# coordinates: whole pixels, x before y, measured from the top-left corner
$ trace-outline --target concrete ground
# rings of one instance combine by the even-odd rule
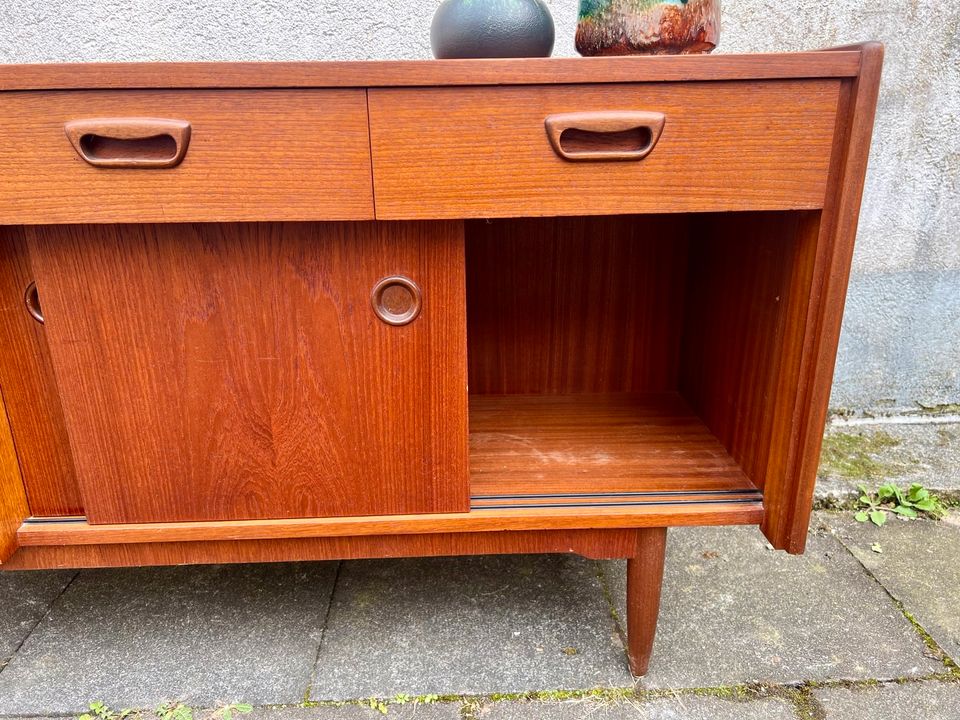
[[[960,719],[960,715],[960,511],[940,522],[891,520],[882,528],[855,523],[849,510],[820,510],[815,516],[806,555],[795,557],[770,550],[757,528],[671,529],[660,624],[650,674],[635,684],[627,669],[623,646],[624,562],[595,562],[573,556],[522,556],[22,573],[0,573],[0,717],[76,716],[99,700],[99,720],[120,720],[121,709],[136,708],[142,720],[235,720],[243,710],[251,720],[354,720],[379,717],[573,720],[577,718],[675,720],[840,720],[916,718],[935,720]],[[957,464],[909,442],[861,445],[844,437],[829,461],[841,469],[839,488],[856,485],[845,469],[872,459],[870,485],[875,486],[903,452],[956,471]],[[899,477],[920,478],[914,462]]]

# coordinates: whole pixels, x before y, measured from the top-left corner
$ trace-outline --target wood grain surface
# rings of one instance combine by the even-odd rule
[[[754,525],[762,521],[763,507],[759,500],[753,504],[681,505],[587,508],[544,508],[533,510],[512,510],[502,509],[457,513],[392,516],[311,518],[264,520],[95,525],[82,520],[33,522],[22,525],[17,534],[20,547],[62,545],[100,545],[137,543],[231,541],[379,535],[410,535],[444,533],[497,533],[506,531],[612,529],[676,526]]]
[[[586,395],[470,396],[470,460],[471,494],[475,496],[544,493],[634,492],[720,490],[752,490],[753,486],[729,454],[679,395],[590,394]]]
[[[802,314],[809,302],[810,261],[819,226],[819,212],[717,214],[698,217],[692,226],[680,380],[680,391],[757,487],[763,488],[769,477],[782,477],[792,419],[780,411],[791,404],[788,395],[796,390],[796,372],[800,349],[792,339],[802,324]]]
[[[0,391],[0,565],[4,564],[18,547],[17,533],[24,519],[29,516],[29,510],[12,437],[4,405],[3,395]]]
[[[472,88],[372,89],[368,92],[377,216],[384,219],[494,217],[820,208],[824,200],[840,86],[839,80],[775,80],[720,83],[700,83]],[[640,161],[571,162],[558,156],[550,144],[544,123],[551,114],[590,111],[648,111],[666,114],[665,127],[653,151]]]
[[[315,220],[372,219],[373,212],[366,105],[364,90],[153,91],[35,92],[0,94],[0,126],[4,126],[4,142],[0,144],[0,224],[35,223]],[[193,126],[184,162],[173,168],[97,168],[81,160],[63,130],[67,122],[81,119],[139,117],[182,119]]]
[[[610,217],[476,221],[466,223],[468,338],[470,393],[477,394],[662,392],[676,390],[688,221],[682,216],[622,216]]]
[[[828,194],[811,267],[810,303],[805,309],[803,320],[796,323],[798,354],[796,391],[790,409],[792,428],[783,480],[766,488],[765,506],[769,509],[762,528],[773,545],[793,553],[802,553],[805,547],[834,369],[878,97],[884,52],[883,44],[874,42],[861,45],[861,67],[856,79],[845,84],[838,121]]]
[[[288,224],[102,225],[30,228],[28,238],[86,512],[93,524],[466,511],[466,364],[462,225],[455,223],[292,223]],[[369,296],[378,279],[393,275],[407,275],[423,288],[423,310],[415,322],[400,328],[387,325],[375,316]]]
[[[475,85],[714,80],[789,78],[850,77],[858,74],[860,53],[857,47],[842,51],[736,55],[653,57],[510,59],[349,62],[136,63],[0,65],[0,90],[147,88],[263,88]]]
[[[24,292],[33,277],[22,227],[0,227],[0,382],[32,515],[40,516],[64,516],[82,514],[83,509],[75,474],[59,396],[54,376],[44,328],[29,315],[24,303]]]
[[[75,151],[89,164],[100,167],[123,168],[172,168],[181,162],[189,146],[191,127],[189,121],[151,118],[124,117],[120,118],[100,118],[73,120],[65,123],[64,130]]]
[[[9,561],[4,569],[23,569],[171,565],[210,563],[269,562],[341,559],[455,556],[483,554],[546,553],[574,553],[596,559],[627,557],[636,551],[636,529],[611,529],[607,530],[515,531],[480,533],[439,533],[423,535],[375,535],[354,537],[308,538],[231,541],[165,542],[93,545],[29,546],[21,548]]]
[[[647,673],[654,643],[659,613],[667,534],[667,528],[650,528],[638,531],[636,554],[627,560],[627,596],[626,600],[627,618],[627,655],[632,674],[636,677],[642,677]]]

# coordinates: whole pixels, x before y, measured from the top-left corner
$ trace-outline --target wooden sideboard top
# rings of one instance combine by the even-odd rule
[[[0,65],[0,91],[74,89],[367,87],[554,84],[847,77],[859,75],[862,51],[869,43],[836,50],[777,54],[646,56],[599,58],[546,58],[459,60],[328,62],[223,62]]]

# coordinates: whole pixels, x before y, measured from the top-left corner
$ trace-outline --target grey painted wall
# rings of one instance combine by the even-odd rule
[[[960,402],[960,4],[954,0],[855,0],[826,3],[816,0],[726,0],[720,52],[736,52],[810,49],[875,38],[887,43],[887,61],[833,396],[833,406],[858,410],[892,412]],[[436,1],[405,2],[401,0],[311,2],[307,0],[5,0],[0,8],[0,62],[356,59],[429,58],[428,26]],[[572,55],[577,0],[549,0],[558,26],[557,55]]]

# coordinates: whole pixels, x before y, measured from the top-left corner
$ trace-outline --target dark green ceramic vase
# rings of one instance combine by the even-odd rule
[[[431,42],[434,55],[438,59],[467,58],[547,57],[552,53],[555,37],[555,30],[552,16],[542,0],[445,0],[436,12],[431,29]]]

